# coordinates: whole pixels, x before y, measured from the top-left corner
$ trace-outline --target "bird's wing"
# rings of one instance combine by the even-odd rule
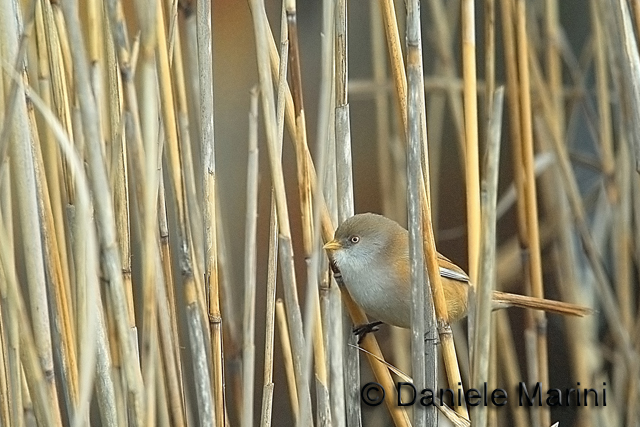
[[[468,276],[462,269],[445,257],[438,252],[438,259],[440,274],[443,277],[462,282],[468,283],[470,280]]]

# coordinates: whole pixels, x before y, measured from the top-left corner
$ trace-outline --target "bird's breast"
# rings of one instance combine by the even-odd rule
[[[389,269],[371,262],[359,269],[346,268],[341,269],[343,281],[354,301],[365,310],[368,316],[389,324],[405,328],[410,328],[410,287],[404,278],[395,277],[389,274]]]

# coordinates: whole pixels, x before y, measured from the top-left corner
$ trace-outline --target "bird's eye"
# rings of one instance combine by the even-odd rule
[[[358,236],[351,236],[350,239],[351,243],[355,244],[359,242],[360,241],[360,237]]]

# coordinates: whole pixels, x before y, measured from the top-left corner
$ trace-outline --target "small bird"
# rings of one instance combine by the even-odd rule
[[[411,298],[411,287],[408,231],[391,219],[372,213],[356,214],[342,223],[335,232],[334,238],[323,246],[335,268],[339,270],[344,284],[355,302],[370,316],[382,322],[404,328],[410,328]],[[470,279],[462,269],[438,253],[438,259],[443,289],[450,321],[455,322],[467,316],[470,285]],[[515,306],[546,311],[565,315],[582,316],[589,314],[592,310],[580,306],[557,301],[494,291],[492,296],[493,310]],[[375,329],[365,327],[361,332],[367,333]]]

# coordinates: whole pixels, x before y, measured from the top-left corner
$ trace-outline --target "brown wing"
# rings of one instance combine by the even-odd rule
[[[440,276],[461,282],[469,283],[470,280],[467,274],[459,267],[444,256],[438,252],[438,261],[440,269]]]

